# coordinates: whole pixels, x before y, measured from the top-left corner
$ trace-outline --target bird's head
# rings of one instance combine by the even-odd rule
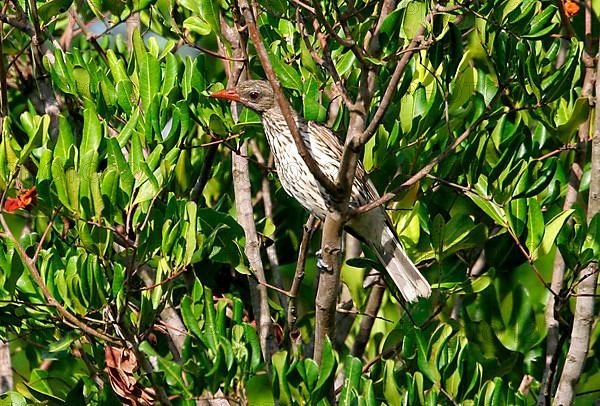
[[[232,89],[225,89],[211,94],[210,97],[224,99],[239,102],[259,113],[262,113],[274,107],[275,103],[274,94],[271,86],[267,81],[255,80],[250,80],[239,83],[238,86]]]

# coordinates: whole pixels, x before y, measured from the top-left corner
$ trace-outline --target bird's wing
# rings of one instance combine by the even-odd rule
[[[321,124],[309,120],[309,126],[311,126],[313,131],[317,132],[322,136],[317,138],[322,141],[325,147],[325,150],[330,152],[336,161],[341,162],[344,148],[343,142],[338,135],[329,128]],[[369,179],[361,161],[359,161],[356,168],[354,186],[364,190],[368,200],[373,200],[378,199],[379,195],[371,181]]]

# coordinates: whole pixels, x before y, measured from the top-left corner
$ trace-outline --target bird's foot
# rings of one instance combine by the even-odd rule
[[[332,267],[328,265],[324,259],[323,260],[322,250],[318,250],[315,255],[316,255],[317,259],[317,268],[320,272],[324,272],[331,273],[333,269]]]

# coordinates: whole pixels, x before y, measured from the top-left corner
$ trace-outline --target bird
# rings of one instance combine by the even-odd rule
[[[299,152],[279,106],[275,99],[274,91],[269,82],[261,80],[247,80],[239,83],[236,87],[211,93],[209,97],[238,102],[260,114],[266,138],[274,158],[275,168],[283,189],[312,214],[323,220],[333,204],[333,199],[327,191],[312,174]],[[431,288],[426,278],[422,275],[406,253],[384,208],[380,206],[367,212],[358,214],[349,219],[345,226],[346,230],[371,248],[385,268],[387,274],[406,302],[416,302],[421,297],[426,298],[431,295]],[[343,143],[331,129],[319,123],[305,119],[294,111],[292,113],[297,127],[307,149],[322,171],[332,182],[336,181],[340,166],[344,147]],[[355,209],[376,199],[379,195],[360,162],[357,166],[351,192],[349,207]]]

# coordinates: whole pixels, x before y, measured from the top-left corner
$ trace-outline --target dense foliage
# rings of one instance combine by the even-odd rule
[[[375,135],[365,145],[362,161],[379,192],[399,192],[387,205],[405,247],[435,289],[432,298],[403,308],[388,291],[376,299],[376,287],[363,288],[363,277],[375,264],[370,253],[344,263],[342,297],[335,336],[326,344],[320,366],[311,357],[319,232],[314,234],[305,264],[306,274],[296,299],[299,319],[291,325],[285,302],[291,299],[269,288],[269,302],[278,351],[265,363],[253,305],[255,278],[245,250],[247,236],[238,221],[233,189],[232,157],[248,142],[254,213],[268,283],[290,289],[308,214],[278,186],[258,116],[246,109],[232,116],[228,106],[207,96],[225,85],[240,62],[232,36],[240,35],[249,77],[265,78],[251,42],[246,48],[236,1],[180,0],[131,1],[11,0],[2,8],[2,132],[0,168],[2,243],[0,247],[0,338],[9,343],[15,386],[0,402],[66,404],[153,403],[194,404],[197,400],[215,397],[242,404],[327,404],[336,396],[339,404],[534,404],[540,396],[545,368],[551,372],[550,393],[556,388],[570,343],[578,288],[584,269],[594,269],[600,253],[600,216],[588,213],[589,184],[599,176],[591,171],[592,88],[593,55],[597,55],[598,15],[589,9],[567,14],[562,3],[536,0],[432,3],[423,1],[313,2],[257,1],[257,21],[275,71],[292,106],[310,120],[326,122],[343,136],[350,120],[344,99],[357,100],[367,71],[377,72],[370,116],[380,104],[394,70],[405,54],[412,55]],[[575,402],[588,405],[599,389],[598,329],[595,324]],[[558,346],[549,366],[546,362],[548,316],[558,320]],[[367,329],[367,347],[357,348],[369,304],[376,300],[377,320]],[[565,260],[557,291],[551,288],[557,253]],[[397,187],[431,163],[436,163],[408,188]],[[586,40],[585,16],[597,30]],[[421,24],[426,33],[409,47]],[[550,315],[546,315],[549,297],[554,297]]]

